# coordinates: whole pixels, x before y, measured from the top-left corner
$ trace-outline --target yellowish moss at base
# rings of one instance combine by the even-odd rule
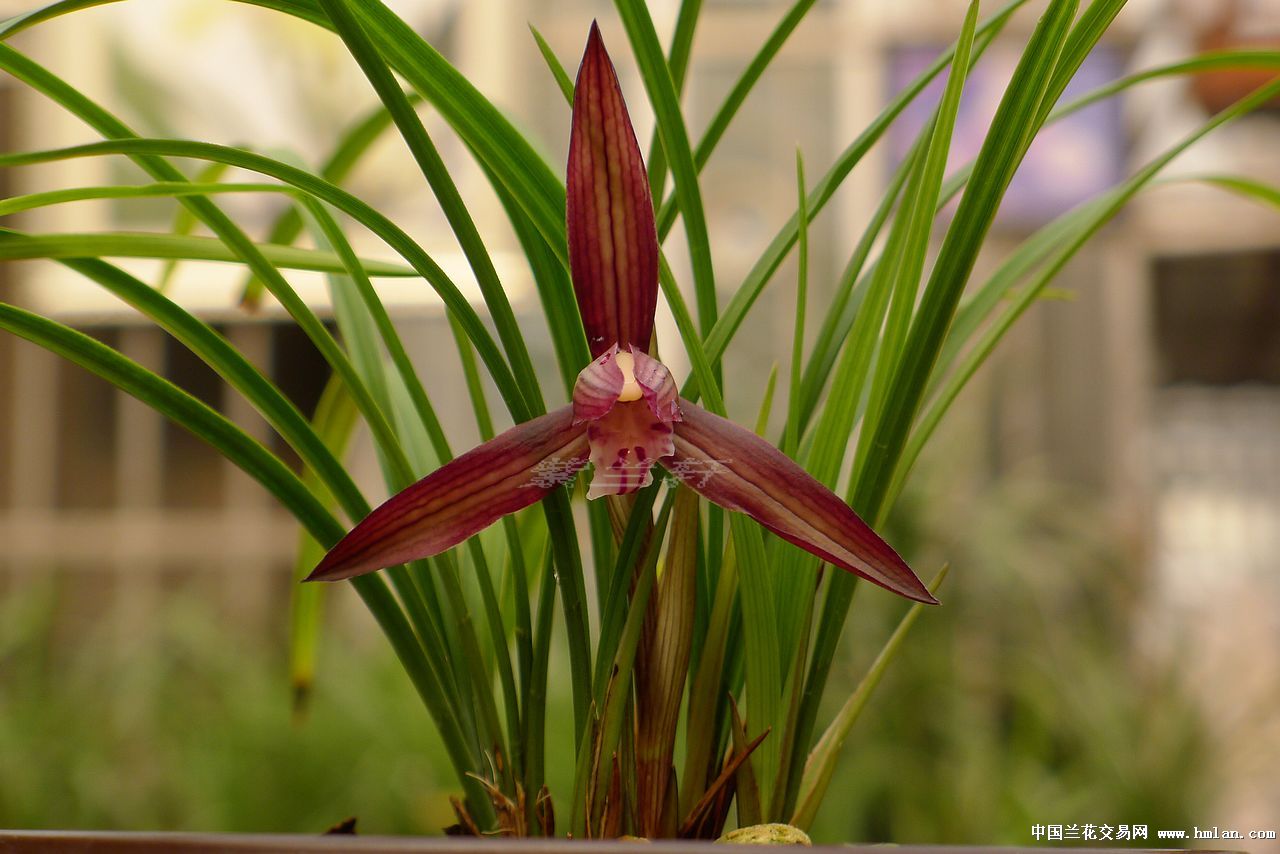
[[[744,827],[727,833],[718,839],[716,843],[729,844],[784,845],[812,846],[811,840],[803,830],[790,825],[779,823],[771,823]]]

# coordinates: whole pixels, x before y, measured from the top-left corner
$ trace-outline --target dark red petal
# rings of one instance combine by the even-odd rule
[[[529,506],[572,479],[587,462],[586,428],[574,424],[572,407],[568,406],[514,427],[457,458],[385,502],[360,523],[330,551],[306,580],[336,581],[397,564],[438,554],[479,532],[503,516]]]
[[[658,286],[658,247],[652,201],[646,172],[617,79],[597,26],[593,24],[576,83],[567,173],[567,229],[571,271],[578,304],[593,358],[616,343],[649,351]]]
[[[848,505],[782,453],[759,436],[682,399],[683,421],[675,425],[674,455],[663,463],[670,472],[704,497],[724,507],[747,514],[779,536],[829,562],[910,599],[932,604],[937,602],[901,557],[850,509]]]
[[[665,422],[671,422],[680,420],[678,388],[668,368],[659,361],[649,356],[639,348],[634,348],[632,352],[634,359],[634,378],[643,391],[644,397],[654,415]]]
[[[624,374],[616,362],[618,347],[614,344],[590,363],[580,373],[574,385],[572,400],[575,423],[601,418],[612,409],[624,385]]]

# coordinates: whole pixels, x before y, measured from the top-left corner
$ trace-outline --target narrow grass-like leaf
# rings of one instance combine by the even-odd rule
[[[318,540],[325,543],[335,542],[342,532],[341,526],[304,484],[282,462],[225,417],[191,395],[89,336],[56,322],[8,304],[0,302],[0,327],[91,371],[149,406],[212,446],[261,484]]]
[[[834,344],[845,340],[860,302],[843,296],[853,287],[849,274],[857,275],[883,220],[891,207],[891,195],[886,195],[871,224],[863,235],[845,274],[806,369],[805,416],[807,421],[818,401],[822,383],[830,371],[836,355]],[[1046,123],[1058,121],[1088,106],[1137,84],[1169,76],[1216,68],[1244,67],[1280,68],[1280,53],[1253,51],[1224,51],[1135,73],[1095,89],[1059,106],[1049,114]],[[960,306],[939,359],[939,365],[945,367],[953,362],[960,343],[968,339],[979,320],[999,298],[986,293],[993,283],[989,283],[977,295]],[[956,196],[967,181],[972,163],[957,170],[947,181],[940,198],[940,206]],[[1034,247],[1025,242],[1010,259],[1018,258],[1021,265],[1032,264]],[[889,193],[906,177],[910,154],[895,173]],[[865,276],[858,284],[857,292],[864,290],[867,283]],[[938,377],[935,371],[931,387],[937,383]],[[981,46],[976,46],[975,56],[981,52]],[[1054,227],[1062,227],[1061,220]]]
[[[549,660],[554,613],[556,587],[549,545],[542,556],[536,623],[532,644],[532,657],[529,680],[523,684],[526,713],[523,722],[524,789],[526,794],[530,828],[538,828],[540,824],[536,821],[534,800],[544,784],[545,776],[545,732]]]
[[[909,608],[850,697],[846,701],[812,752],[806,766],[799,804],[789,822],[803,829],[810,825],[831,781],[837,759],[848,735],[871,695],[900,650],[907,634],[921,613],[923,606],[918,603]],[[949,566],[944,566],[929,585],[930,592],[935,594],[947,576]]]
[[[272,427],[299,455],[308,468],[316,472],[325,486],[339,502],[348,518],[358,519],[368,512],[369,507],[345,469],[317,436],[305,418],[287,398],[220,335],[209,326],[191,315],[153,288],[110,264],[94,259],[74,259],[63,262],[65,266],[94,281],[150,319],[190,349],[250,402]],[[0,235],[12,233],[0,230]]]
[[[775,726],[779,714],[782,685],[777,619],[772,596],[773,585],[770,571],[765,558],[762,534],[758,526],[742,514],[730,513],[729,520],[738,562],[743,630],[745,637],[744,653],[747,685],[747,718],[753,733],[758,734]],[[762,801],[768,802],[780,759],[780,745],[777,739],[766,739],[749,760],[754,767]]]
[[[794,638],[790,638],[791,657],[784,681],[784,695],[785,708],[779,722],[780,762],[771,800],[767,806],[766,821],[784,821],[793,808],[800,776],[799,758],[797,748],[798,724],[805,680],[805,667],[808,657],[815,610],[814,599],[822,578],[823,569],[820,565],[816,573],[805,573],[797,578],[796,586],[807,585],[801,600],[804,605]],[[806,563],[813,563],[806,558]]]
[[[344,379],[375,434],[385,444],[392,439],[384,421],[368,399],[367,392],[351,369],[350,364],[308,307],[296,295],[275,266],[239,228],[208,197],[194,196],[181,198],[215,233],[218,237],[260,277],[334,368]],[[52,99],[88,123],[105,136],[120,139],[137,137],[126,125],[77,90],[29,59],[6,45],[0,44],[0,67]],[[185,176],[168,162],[154,156],[144,155],[134,161],[155,178],[166,181],[186,181]]]
[[[529,267],[541,303],[566,396],[570,396],[579,371],[590,359],[588,344],[569,276],[567,264],[558,257],[518,203],[495,176],[486,168],[485,172],[511,224]]]
[[[765,821],[760,792],[749,757],[738,767],[735,777],[735,794],[739,826],[746,827],[760,824]],[[733,750],[740,755],[747,752],[749,741],[747,734],[746,723],[741,716],[736,702],[730,695],[729,702],[730,708],[729,723]],[[765,734],[772,735],[767,729]]]
[[[364,117],[356,121],[340,135],[338,142],[317,173],[322,178],[336,184],[341,184],[371,146],[391,124],[391,117],[381,104]],[[296,208],[290,207],[279,214],[268,231],[267,243],[290,244],[302,233],[303,223]],[[263,282],[251,275],[241,289],[241,304],[250,308],[255,307],[261,299],[264,289]],[[421,97],[413,93],[409,96],[412,104],[421,103]]]
[[[1021,129],[1034,124],[1075,13],[1077,0],[1054,0],[1031,36],[995,115],[988,135],[976,161],[966,193],[944,240],[894,374],[893,393],[886,401],[882,419],[876,424],[872,442],[878,453],[868,455],[865,466],[859,470],[855,504],[878,518],[889,474],[896,463],[942,341],[1000,201],[1030,141]]]
[[[338,208],[367,227],[386,242],[435,288],[445,303],[462,321],[509,408],[519,409],[521,397],[516,391],[515,381],[495,344],[467,300],[437,264],[405,232],[376,210],[340,188],[311,174],[279,161],[239,149],[196,142],[132,138],[121,139],[50,151],[0,155],[0,165],[10,166],[105,154],[153,155],[159,154],[224,162],[245,169],[272,176]],[[0,65],[4,59],[3,48],[0,44]]]
[[[730,514],[730,527],[738,560],[742,567],[742,589],[748,680],[754,687],[748,698],[748,717],[760,730],[771,726],[775,718],[780,690],[780,668],[776,621],[771,598],[772,585],[766,565],[763,541],[759,528],[740,514]],[[707,407],[713,414],[723,414],[724,405],[713,376],[711,366],[669,268],[663,258],[660,267],[660,283],[675,318],[696,376],[702,377]],[[766,743],[758,754],[761,759],[761,778],[771,780],[777,768],[777,751]],[[695,770],[693,786],[699,786]]]
[[[873,447],[872,440],[886,404],[907,337],[917,299],[918,282],[923,272],[928,252],[928,245],[943,180],[952,137],[966,78],[977,19],[978,3],[972,1],[965,16],[950,73],[940,104],[934,116],[918,179],[910,185],[880,269],[894,277],[892,295],[855,456],[855,469],[861,471]]]
[[[517,778],[522,774],[523,748],[519,735],[521,731],[519,697],[506,634],[506,630],[488,562],[478,537],[473,537],[467,541],[468,553],[472,558],[482,601],[492,652],[503,688],[505,713],[513,751],[509,758],[512,769]],[[461,327],[453,316],[448,317],[457,346],[482,441],[486,441],[494,437],[494,428],[472,348]],[[502,521],[509,552],[518,558],[520,554],[520,543],[511,517],[504,517]],[[523,592],[527,609],[527,588]]]
[[[593,683],[593,700],[598,705],[602,705],[617,647],[623,631],[629,608],[627,602],[636,573],[636,567],[640,565],[652,536],[652,509],[661,484],[656,482],[636,493],[630,509],[628,521],[619,542],[615,561],[611,574],[606,577],[607,585],[602,601],[595,673]]]
[[[319,585],[304,585],[295,583],[290,592],[289,669],[294,717],[305,713],[315,676],[320,626],[325,588]],[[343,458],[358,419],[358,412],[340,380],[331,377],[321,395],[311,424],[316,434],[337,460]],[[299,532],[298,550],[293,575],[295,582],[300,581],[323,555],[325,549],[308,531]],[[307,468],[302,475],[304,483],[315,495],[327,490],[315,469]]]
[[[179,207],[175,213],[170,228],[171,233],[184,235],[193,233],[200,222],[188,207]],[[199,169],[193,179],[192,183],[218,184],[227,170],[226,164],[216,164],[210,163]],[[155,287],[163,293],[168,288],[179,264],[178,260],[169,260],[164,266],[155,283]]]
[[[585,705],[589,692],[589,680],[584,678],[590,671],[590,651],[585,609],[581,605],[583,584],[581,578],[581,562],[577,552],[576,540],[572,535],[572,521],[563,495],[553,494],[547,500],[548,522],[564,532],[556,540],[557,562],[562,565],[561,576],[570,587],[562,599],[570,620],[571,659],[576,672],[584,677],[576,695],[577,706],[580,710],[580,720],[585,720]],[[445,286],[443,294],[446,301],[451,296],[461,297],[430,258],[394,225],[378,213],[332,185],[278,161],[234,149],[220,149],[221,159],[251,169],[256,165],[289,184],[289,179],[313,187],[318,187],[341,207],[345,201],[350,210],[355,208],[357,219],[364,215],[365,222],[375,222],[382,237],[390,237],[390,242],[413,255],[412,263],[430,279],[437,273],[440,279],[436,286]],[[352,377],[347,382],[356,382],[355,391],[362,390],[343,356],[334,347],[331,339],[306,308],[273,272],[276,283],[275,294],[291,307],[291,312],[311,335],[335,367],[347,366],[343,372]],[[385,421],[379,425],[376,406],[367,398],[361,410],[375,419],[371,422],[377,434],[384,438],[383,444],[399,455],[397,485],[401,487],[410,483],[411,477],[403,453],[389,440],[393,438]],[[79,147],[78,154],[84,154],[85,149],[98,153],[101,146],[145,151],[148,146],[141,140],[124,140]],[[397,571],[392,572],[407,602],[414,602],[413,586],[407,583],[407,576],[399,576]],[[503,376],[511,383],[511,377],[498,358],[498,373],[494,375],[500,389],[504,388]],[[64,155],[9,155],[8,160],[39,160],[46,156],[60,157]],[[469,317],[479,324],[471,307],[461,300],[463,320]],[[488,343],[488,350],[481,350],[495,356],[492,342],[481,327],[480,340]],[[190,146],[196,146],[212,155],[211,147],[189,143],[177,143],[180,150],[188,150]],[[411,609],[411,614],[428,621],[427,614],[419,607]],[[518,407],[518,400],[507,397],[508,407]],[[489,361],[490,370],[494,370],[495,362]],[[164,142],[158,149],[168,149]]]
[[[714,276],[704,210],[691,148],[678,97],[649,12],[642,0],[616,0],[615,4],[626,30],[655,115],[663,146],[672,174],[689,250],[701,335],[706,336],[714,326],[718,313]]]
[[[96,281],[146,314],[188,346],[248,399],[268,421],[299,453],[304,461],[322,476],[324,485],[338,500],[351,518],[360,519],[370,508],[344,470],[310,428],[299,412],[236,351],[211,329],[185,312],[152,288],[106,263],[89,258],[63,262],[69,267]],[[445,667],[436,645],[424,647],[431,664],[433,683],[440,684]],[[429,637],[431,625],[410,595],[407,600],[415,606],[411,611],[416,627],[424,638]],[[448,694],[442,694],[433,713],[448,714],[456,722],[456,710],[450,704]],[[409,590],[403,569],[392,570],[392,579],[402,592]]]
[[[357,265],[355,255],[341,228],[320,202],[303,195],[302,202],[312,222],[316,245],[335,250],[346,266],[349,275],[329,277],[338,324],[353,356],[353,367],[368,386],[373,401],[383,412],[394,413],[391,390],[413,397],[406,385],[415,385],[426,406],[425,423],[405,422],[397,437],[408,450],[416,458],[415,475],[434,467],[441,458],[448,459],[448,446],[444,443],[438,423],[412,368],[403,354],[398,335],[391,325],[384,306]],[[471,695],[470,671],[458,667],[460,656],[453,654],[462,646],[465,653],[471,651],[461,630],[448,631],[457,627],[457,620],[445,621],[433,586],[420,578],[426,567],[416,566],[412,584],[401,569],[392,570],[393,580],[404,599],[434,666],[442,674],[448,672],[451,662],[461,694]],[[401,373],[389,377],[378,346],[379,331],[390,349],[401,351]],[[405,476],[394,456],[375,444],[387,481],[394,485]],[[440,574],[450,577],[457,574],[452,561],[442,557]],[[435,450],[428,446],[434,428],[439,435]],[[461,719],[468,730],[477,729],[465,713]],[[469,705],[454,697],[455,708],[466,709]],[[490,735],[486,742],[491,744],[496,736]],[[451,642],[443,642],[446,634]]]
[[[234,222],[207,197],[193,196],[181,198],[215,233],[237,257],[242,258],[281,303],[335,371],[342,376],[378,442],[389,455],[398,456],[397,463],[407,472],[407,464],[385,418],[352,368],[349,361],[328,332],[279,272],[277,268]],[[7,45],[0,44],[0,67],[57,102],[118,144],[136,141],[136,135],[122,122],[71,86]],[[149,153],[141,153],[134,161],[155,178],[166,181],[185,181],[185,176],[168,162]],[[8,234],[5,240],[21,239]],[[87,252],[82,254],[91,256],[103,253]],[[195,240],[188,237],[175,240]]]
[[[32,193],[0,199],[0,217],[51,205],[86,200],[170,197],[229,193],[272,192],[289,192],[288,188],[276,184],[254,183],[156,182],[151,184],[131,186],[87,186]],[[180,235],[190,233],[185,217],[182,223],[176,223],[171,233]],[[211,164],[223,169],[227,168],[222,164]]]
[[[392,117],[408,148],[435,194],[473,272],[523,395],[524,408],[512,414],[520,421],[546,412],[536,375],[513,311],[489,254],[448,170],[413,107],[367,33],[357,20],[347,0],[319,0],[334,26]]]
[[[679,793],[679,814],[683,821],[701,798],[714,775],[713,768],[718,751],[717,712],[722,706],[724,698],[721,690],[724,679],[728,643],[738,589],[737,563],[733,551],[733,540],[721,560],[705,639],[698,654],[689,691],[685,743],[685,757]]]
[[[716,112],[695,149],[694,157],[696,168],[701,172],[743,103],[769,65],[814,4],[815,0],[796,0],[745,68]],[[677,211],[675,196],[660,206],[658,217],[659,234],[665,236],[674,222]],[[678,92],[682,78],[673,65],[672,76]],[[675,59],[675,43],[673,43],[673,59]],[[661,149],[650,148],[659,154]]]
[[[1178,76],[1218,70],[1280,69],[1280,50],[1224,50],[1204,53],[1191,58],[1157,66],[1127,75],[1096,88],[1054,108],[1050,116],[1050,120],[1060,119],[1093,104],[1121,93],[1137,84],[1173,76]]]
[[[17,234],[9,232],[0,241],[0,260],[57,259],[95,257],[123,257],[243,262],[243,258],[219,239],[196,236],[125,232],[35,234]],[[333,253],[287,246],[255,245],[256,249],[269,264],[283,268],[337,273],[345,268]],[[416,275],[412,268],[397,264],[360,259],[360,266],[369,276],[402,277]]]
[[[702,5],[702,0],[681,0],[672,35],[672,41],[667,56],[667,64],[677,98],[682,94],[692,50],[692,44]],[[655,210],[661,201],[667,173],[666,155],[661,145],[659,128],[655,125],[648,148],[648,168],[651,191]]]
[[[1178,178],[1177,182],[1194,182],[1205,183],[1223,189],[1247,199],[1280,209],[1280,188],[1245,176],[1233,175],[1195,175]]]
[[[573,100],[574,86],[573,81],[556,55],[537,28],[530,23],[529,28],[534,38],[538,48],[552,75],[567,102],[571,105]]]
[[[936,59],[933,64],[912,81],[840,155],[815,186],[808,199],[808,213],[811,220],[817,216],[854,167],[879,139],[898,116],[950,62],[954,54],[954,45]],[[798,239],[798,219],[794,215],[776,235],[724,308],[722,315],[704,342],[707,355],[713,362],[721,358],[749,310]],[[1000,32],[1012,14],[1027,0],[1012,0],[979,27],[978,32],[983,34]],[[695,401],[701,393],[699,378],[695,375],[687,381],[681,392],[683,396]],[[659,235],[663,234],[664,216],[659,212]]]
[[[787,424],[781,449],[792,458],[796,457],[799,445],[800,410],[802,386],[801,380],[804,357],[805,316],[806,310],[809,254],[808,237],[808,215],[806,197],[804,166],[802,153],[797,148],[796,157],[796,171],[798,194],[798,262],[795,317],[789,387]]]
[[[1280,80],[1256,91],[1219,114],[1155,158],[1127,181],[1104,195],[1060,217],[1059,222],[1042,229],[1042,240],[1033,244],[1038,250],[1058,247],[1034,280],[1021,290],[996,323],[992,325],[940,388],[935,399],[909,438],[889,488],[889,494],[896,494],[928,439],[960,392],[1015,322],[1084,244],[1174,158],[1215,129],[1256,108],[1280,93]],[[997,283],[1006,291],[1014,282],[997,271],[988,284]],[[1273,203],[1280,191],[1262,186],[1261,199]],[[1257,187],[1249,187],[1251,197],[1258,198]],[[1012,257],[1006,266],[1018,259]]]
[[[921,135],[895,172],[876,210],[862,234],[842,272],[835,294],[817,335],[804,373],[800,410],[800,433],[807,429],[838,355],[848,339],[848,332],[862,308],[873,277],[861,275],[884,223],[888,220],[927,138]]]
[[[436,263],[400,229],[382,215],[330,183],[288,165],[232,148],[213,146],[228,156],[200,158],[264,172],[295,186],[284,174],[312,187],[300,187],[324,198],[314,190],[320,187],[338,197],[325,199],[364,223],[405,257],[429,281],[445,302],[462,319],[510,408],[518,412],[522,395],[499,351],[469,304]],[[126,125],[63,80],[5,44],[0,44],[0,68],[57,102],[111,141],[97,145],[128,147],[141,141]],[[183,202],[246,261],[257,276],[276,290],[287,286],[273,267],[263,259],[244,233],[206,197],[184,197]],[[185,175],[157,155],[176,156],[162,144],[158,149],[142,146],[123,151],[154,178],[165,181],[185,181]],[[9,155],[2,161],[10,165],[40,161],[42,155]],[[82,153],[100,153],[91,146],[78,147]],[[269,168],[262,170],[246,163],[253,163]],[[272,169],[277,167],[282,174],[273,174]],[[195,142],[182,147],[200,146]],[[358,216],[350,208],[358,209]]]

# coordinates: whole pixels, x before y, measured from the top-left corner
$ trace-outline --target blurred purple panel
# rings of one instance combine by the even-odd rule
[[[997,218],[998,225],[1019,230],[1035,228],[1118,183],[1124,176],[1125,151],[1119,101],[1111,98],[1043,128],[1010,185]],[[948,172],[976,157],[1020,54],[1011,46],[995,45],[987,51],[966,82],[952,142]],[[910,105],[890,129],[889,140],[894,165],[899,164],[941,97],[946,81],[943,73]],[[1120,77],[1123,64],[1119,51],[1100,45],[1086,60],[1067,88],[1063,102]],[[943,48],[936,45],[904,45],[888,50],[888,79],[892,94],[902,90],[936,58]]]

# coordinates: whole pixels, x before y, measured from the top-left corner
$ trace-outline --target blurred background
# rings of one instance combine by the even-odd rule
[[[1280,214],[1199,184],[1173,181],[1143,194],[1062,273],[1053,299],[1033,308],[966,392],[920,465],[890,524],[889,538],[919,567],[953,564],[944,607],[927,612],[854,734],[814,835],[819,840],[1032,844],[1032,824],[1280,830],[1280,418]],[[315,695],[305,715],[292,715],[284,652],[295,526],[262,490],[195,440],[95,378],[30,345],[0,335],[0,827],[317,831],[354,814],[363,832],[434,833],[452,821],[446,798],[455,787],[430,722],[365,611],[345,587],[332,596]],[[13,43],[122,116],[140,133],[244,145],[316,166],[375,100],[336,38],[279,14],[213,0],[130,0],[52,21]],[[893,94],[956,36],[965,6],[958,0],[820,0],[755,90],[702,177],[718,280],[726,300],[794,207],[794,149],[802,148],[812,182]],[[612,6],[602,0],[400,0],[391,4],[535,139],[558,169],[567,143],[568,111],[526,28],[532,22],[572,70],[591,18],[601,19],[643,141],[653,124]],[[1152,82],[1046,130],[1011,188],[975,282],[1041,224],[1114,183],[1266,77],[1223,73]],[[1080,93],[1131,71],[1222,46],[1280,47],[1280,0],[1131,0],[1071,90]],[[0,264],[0,296],[85,329],[215,405],[266,441],[269,431],[207,368],[128,309],[56,264]],[[232,267],[187,263],[175,271],[174,297],[212,322],[309,412],[326,380],[322,359],[273,305],[250,315],[235,306],[242,274]],[[789,4],[770,0],[705,0],[684,102],[695,135]],[[814,223],[810,305],[822,305],[928,106],[910,110]],[[463,285],[475,291],[442,217],[398,139],[389,133],[350,177],[349,187],[410,230]],[[430,289],[414,282],[385,290],[436,402],[456,446],[476,438],[446,321]],[[540,367],[551,378],[552,351],[518,246],[482,176],[436,115],[423,111],[497,260]],[[761,366],[788,357],[794,266],[783,267],[725,360],[730,415],[750,422],[759,404]],[[1275,106],[1218,132],[1176,162],[1167,176],[1232,173],[1280,183],[1280,111]],[[972,155],[1042,3],[1032,0],[977,67],[956,129],[956,164]],[[0,77],[0,150],[29,150],[92,141],[93,133],[11,79]],[[172,201],[66,204],[2,222],[31,232],[171,228]],[[858,599],[829,697],[833,710],[865,668],[898,612],[871,594]],[[129,164],[100,158],[0,172],[0,194],[141,179]],[[250,232],[263,233],[280,200],[228,195],[225,206]],[[382,495],[370,446],[358,442],[353,462],[373,498]],[[322,309],[324,282],[300,273],[289,278]],[[650,0],[659,27],[669,35],[678,3]],[[568,708],[567,680],[552,673],[553,703]],[[353,232],[361,254],[381,258],[386,248]],[[568,759],[549,770],[562,793],[572,775]],[[31,9],[28,0],[0,0],[0,16]],[[548,756],[571,756],[570,744],[554,733]],[[668,247],[678,268],[684,255],[678,228]],[[125,265],[154,282],[159,265]],[[660,317],[659,336],[676,342],[673,323]]]

